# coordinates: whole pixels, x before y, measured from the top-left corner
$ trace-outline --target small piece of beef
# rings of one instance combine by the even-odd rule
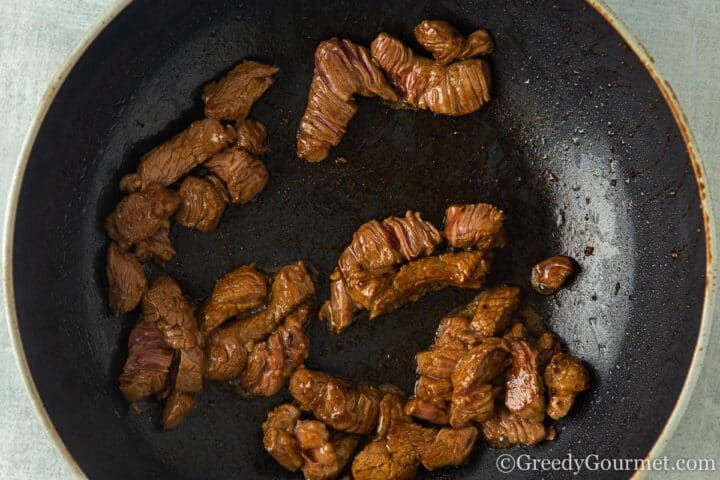
[[[467,248],[474,247],[482,249],[488,249],[505,246],[506,238],[503,227],[504,213],[493,205],[482,203],[477,204],[453,205],[447,208],[445,215],[445,224],[443,234],[451,246],[458,248]]]
[[[151,236],[136,243],[134,253],[138,260],[142,262],[154,261],[159,266],[164,267],[165,263],[174,257],[176,252],[169,237],[169,225],[164,225]]]
[[[142,303],[144,321],[157,325],[158,329],[163,333],[167,345],[172,348],[189,350],[198,344],[198,332],[196,322],[191,305],[183,295],[179,285],[170,276],[163,276],[154,281],[144,296]]]
[[[198,392],[202,390],[203,384],[203,375],[204,353],[203,349],[199,346],[191,347],[193,348],[180,350],[175,378],[174,389],[181,392]]]
[[[382,396],[382,392],[374,386],[363,385],[356,387],[345,380],[317,371],[313,371],[302,368],[295,371],[290,380],[289,390],[303,410],[312,412],[314,416],[336,430],[345,431],[350,433],[369,434],[376,428],[379,415],[379,406]]]
[[[464,464],[472,451],[478,436],[478,430],[473,425],[458,429],[452,428],[442,428],[438,430],[431,442],[421,446],[419,450],[419,458],[424,467],[429,471],[449,466],[458,466]]]
[[[434,343],[435,347],[449,346],[462,347],[469,347],[477,344],[482,341],[482,337],[470,329],[470,321],[462,315],[452,315],[442,319],[437,329]]]
[[[542,422],[537,422],[516,416],[502,407],[495,416],[482,424],[482,434],[485,440],[494,448],[507,448],[514,445],[535,445],[546,439],[547,434],[546,429]]]
[[[120,184],[120,189],[127,192],[144,191],[153,186],[167,186],[173,184],[198,165],[204,162],[218,152],[222,151],[235,141],[235,131],[230,127],[224,127],[218,120],[205,119],[194,122],[185,130],[166,142],[156,147],[142,158],[136,173],[127,175],[122,178]]]
[[[182,202],[176,216],[177,223],[188,228],[193,228],[203,232],[213,231],[217,226],[224,211],[226,204],[222,194],[210,181],[194,176],[189,176],[184,179],[179,188],[178,193]]]
[[[268,294],[267,281],[265,275],[252,265],[246,265],[238,268],[221,277],[217,282],[209,299],[205,301],[199,310],[198,315],[201,331],[206,335],[221,325],[230,317],[261,307],[264,303]]]
[[[484,384],[470,389],[469,391],[453,393],[451,403],[449,421],[450,425],[454,428],[462,428],[474,422],[481,423],[491,418],[494,414],[496,398],[502,393],[502,388],[488,384]]]
[[[450,400],[452,393],[452,383],[449,376],[445,378],[440,379],[421,374],[418,378],[415,388],[415,393],[416,397],[431,400],[435,400],[445,402]]]
[[[478,297],[477,306],[470,327],[484,337],[490,337],[499,335],[507,329],[510,324],[513,314],[518,307],[520,299],[520,289],[516,287],[502,286],[482,291]]]
[[[538,367],[540,371],[544,371],[545,368],[555,354],[560,353],[561,349],[561,345],[558,339],[551,333],[545,331],[537,340],[534,345],[534,346],[538,353]]]
[[[268,309],[272,318],[276,324],[284,317],[302,304],[311,301],[315,293],[315,285],[306,265],[303,261],[298,261],[285,266],[278,271],[273,280],[271,288],[271,296]]]
[[[557,292],[565,283],[575,270],[575,266],[573,262],[569,257],[561,256],[552,256],[540,262],[534,266],[531,275],[531,284],[536,291],[544,295],[551,295]]]
[[[245,204],[254,199],[266,186],[269,178],[268,170],[264,163],[245,150],[232,148],[215,155],[204,164],[207,168],[224,182],[233,204]]]
[[[105,221],[105,228],[110,238],[116,242],[122,249],[127,249],[136,243],[152,236],[162,227],[169,228],[169,219],[175,212],[179,206],[180,200],[176,193],[161,187],[155,187],[142,192],[131,193],[123,198]]]
[[[405,414],[412,417],[423,420],[427,422],[439,425],[445,425],[449,423],[449,417],[447,409],[445,405],[446,401],[441,403],[437,403],[431,400],[422,398],[413,398],[406,403],[404,410]]]
[[[398,40],[385,33],[381,33],[371,44],[372,56],[387,74],[396,88],[403,94],[406,103],[416,108],[426,109],[439,114],[454,116],[465,115],[476,111],[490,100],[490,68],[487,62],[481,59],[472,59],[459,61],[446,66],[437,63],[427,58],[417,56]]]
[[[466,393],[482,385],[490,383],[507,368],[509,361],[508,347],[504,341],[491,337],[486,339],[479,345],[472,348],[465,353],[459,361],[451,376],[454,394]]]
[[[577,394],[589,388],[589,375],[586,369],[578,359],[568,354],[562,353],[558,353],[553,356],[544,373],[544,379],[549,391],[549,395],[547,409],[547,415],[556,420],[557,420],[567,415],[573,404]]]
[[[406,454],[394,454],[389,451],[387,444],[387,440],[382,439],[369,442],[356,456],[352,464],[352,475],[354,480],[411,480],[415,478],[417,473],[419,463],[415,455],[411,452],[406,452]]]
[[[197,403],[194,394],[176,390],[173,390],[166,400],[162,415],[161,423],[165,430],[171,430],[177,427],[194,409]]]
[[[436,62],[443,65],[448,64],[457,59],[486,55],[492,52],[494,45],[489,33],[483,29],[476,30],[466,38],[447,22],[438,20],[425,20],[414,28],[414,35],[419,44],[432,54]]]
[[[384,393],[379,406],[379,413],[376,431],[377,438],[385,438],[392,424],[398,421],[408,421],[407,415],[404,413],[403,404],[404,399],[401,392],[395,391],[396,387],[392,386],[381,387]]]
[[[433,348],[429,350],[421,352],[416,355],[417,371],[418,375],[426,375],[438,379],[447,379],[451,377],[459,362],[465,354],[465,349],[452,346],[443,346]]]
[[[328,480],[335,479],[345,467],[357,445],[358,441],[355,436],[339,433],[331,435],[323,423],[313,420],[302,420],[296,423],[295,434],[304,459],[303,472],[306,480]]]
[[[330,276],[330,300],[325,302],[319,314],[320,319],[327,322],[332,333],[339,334],[350,326],[353,322],[356,309],[355,303],[347,291],[347,287],[340,273],[339,269],[336,268]]]
[[[147,280],[142,265],[131,255],[124,251],[115,243],[111,242],[107,252],[106,274],[108,281],[108,304],[112,313],[117,316],[133,310],[140,302],[147,287]]]
[[[254,104],[274,82],[274,75],[280,70],[276,67],[249,60],[244,60],[233,68],[229,73],[216,82],[210,84],[205,87],[202,96],[205,107],[205,115],[209,118],[215,119],[238,120],[246,117]]]
[[[163,334],[154,323],[148,322],[142,319],[135,324],[130,334],[128,342],[129,352],[123,371],[119,378],[120,389],[124,396],[129,402],[133,403],[145,397],[162,391],[165,386],[173,357],[173,350],[166,345]]]
[[[545,418],[545,406],[544,385],[538,367],[538,354],[534,347],[523,340],[516,339],[509,342],[510,349],[512,356],[512,363],[507,376],[505,405],[510,412],[518,417],[540,422]]]
[[[304,462],[301,450],[295,435],[295,428],[300,418],[301,412],[294,406],[290,404],[282,404],[270,412],[266,420],[262,425],[263,434],[263,445],[266,451],[279,463],[286,469],[294,472],[298,470],[303,466]]]
[[[314,55],[315,67],[306,110],[300,122],[297,143],[297,155],[308,162],[317,162],[326,158],[331,147],[338,145],[358,107],[352,98],[356,94],[368,97],[377,96],[389,102],[397,102],[397,95],[388,85],[382,72],[377,64],[372,58],[367,48],[357,45],[350,41],[333,38],[319,44]]]
[[[520,340],[529,341],[530,337],[529,332],[523,323],[514,323],[508,331],[503,337],[507,340],[519,339]]]
[[[266,144],[267,134],[267,130],[264,124],[256,120],[245,118],[237,121],[235,126],[237,134],[237,140],[236,144],[238,148],[246,150],[254,155],[261,155],[265,153],[269,150]]]

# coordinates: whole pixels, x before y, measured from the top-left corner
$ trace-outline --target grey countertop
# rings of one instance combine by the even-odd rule
[[[720,186],[720,0],[606,0],[610,6],[646,48],[655,61],[658,70],[674,89],[686,114],[698,144],[712,191]],[[41,98],[54,74],[74,47],[94,24],[113,6],[115,0],[0,0],[0,84],[5,92],[0,103],[0,116],[7,125],[0,132],[0,211],[5,212],[6,197],[23,138]],[[6,323],[4,317],[0,321],[0,477],[7,480],[72,478],[72,472],[43,429],[30,401],[18,371],[10,343]],[[718,470],[714,473],[652,473],[651,478],[720,478],[720,347],[720,327],[710,334],[703,367],[687,409],[675,433],[662,453],[671,458],[715,458]],[[720,212],[720,202],[715,201],[714,212]],[[720,201],[720,191],[715,190],[715,199]]]

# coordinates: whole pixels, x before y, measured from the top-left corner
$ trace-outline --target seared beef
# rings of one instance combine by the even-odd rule
[[[319,316],[321,319],[327,321],[331,331],[336,334],[342,332],[352,324],[354,319],[354,313],[357,308],[337,267],[330,276],[330,300],[325,302],[321,309]]]
[[[445,224],[443,233],[449,244],[457,248],[468,248],[473,247],[484,249],[503,247],[506,242],[505,234],[503,229],[504,213],[492,205],[483,203],[478,204],[456,205],[448,207],[445,216]]]
[[[290,380],[289,391],[299,403],[303,410],[312,412],[314,416],[336,430],[345,431],[350,433],[369,434],[376,428],[379,415],[379,406],[382,396],[382,392],[374,386],[364,385],[356,387],[345,380],[331,376],[323,372],[308,370],[303,368],[295,371]]]
[[[356,456],[352,464],[352,474],[354,480],[410,480],[414,479],[417,473],[419,463],[415,455],[411,452],[406,451],[395,453],[390,452],[387,444],[387,440],[382,439],[369,442]]]
[[[471,388],[465,391],[459,391],[452,394],[449,419],[450,425],[454,428],[461,428],[471,424],[471,422],[481,423],[491,418],[494,414],[496,398],[502,393],[502,388],[489,384],[484,384],[471,387]]]
[[[512,356],[512,364],[508,372],[505,404],[508,410],[517,417],[535,421],[543,421],[545,414],[545,401],[543,380],[538,369],[537,358],[538,354],[534,347],[523,340],[515,340],[509,342],[510,349]]]
[[[465,115],[476,111],[490,100],[490,87],[491,77],[489,64],[484,59],[473,59],[458,61],[447,66],[441,65],[427,58],[418,56],[396,39],[385,33],[381,33],[371,44],[372,56],[387,74],[396,88],[402,93],[405,102],[415,108],[426,109],[439,114],[455,116]]]
[[[449,316],[442,319],[436,331],[434,346],[438,347],[442,346],[468,348],[473,345],[480,343],[482,341],[482,337],[470,328],[470,322],[465,315],[472,314],[469,312],[459,312],[458,314]],[[471,305],[477,304],[477,299],[482,295],[482,291],[473,301]]]
[[[478,435],[478,431],[473,425],[458,429],[452,428],[442,428],[436,432],[431,442],[420,445],[419,456],[420,460],[424,467],[429,470],[433,470],[449,466],[459,466],[466,462],[475,444]]]
[[[134,192],[124,197],[105,221],[105,227],[108,234],[122,249],[127,249],[136,243],[152,236],[163,227],[169,228],[169,219],[179,207],[180,201],[176,193],[161,187],[155,187],[142,192]]]
[[[566,416],[573,404],[577,394],[589,388],[589,376],[587,371],[580,361],[576,358],[566,353],[558,353],[553,356],[544,373],[544,379],[549,392],[547,411],[548,416],[556,420]]]
[[[266,421],[262,424],[263,436],[263,446],[273,458],[285,468],[291,471],[296,471],[303,467],[304,461],[300,447],[295,435],[295,428],[300,417],[301,413],[294,405],[288,404],[282,404],[269,413]]]
[[[180,287],[173,279],[167,276],[163,276],[154,281],[144,296],[142,303],[144,321],[154,324],[163,333],[167,345],[172,348],[189,350],[199,344],[197,326],[191,305],[182,294]]]
[[[164,267],[165,263],[174,257],[176,252],[169,238],[169,225],[162,225],[154,234],[147,238],[141,240],[136,243],[135,250],[135,256],[142,262],[153,261],[160,266]]]
[[[198,392],[202,390],[203,384],[203,375],[204,353],[203,349],[198,345],[188,349],[179,350],[177,369],[175,373],[175,380],[174,389],[183,392]]]
[[[504,339],[509,340],[517,339],[526,341],[526,342],[530,341],[530,335],[527,329],[524,324],[520,323],[514,323],[508,331],[503,337]]]
[[[115,315],[121,315],[134,309],[139,303],[147,287],[147,280],[141,264],[132,255],[122,250],[116,243],[111,242],[107,252],[106,273],[108,281],[108,302],[111,312]]]
[[[162,391],[165,385],[173,358],[173,351],[165,342],[163,333],[157,327],[155,323],[145,321],[141,318],[135,325],[130,333],[128,343],[129,351],[128,356],[119,379],[120,389],[127,401],[133,403],[145,397]]]
[[[515,445],[534,445],[542,441],[546,438],[546,429],[542,422],[538,422],[519,417],[511,413],[502,407],[495,416],[482,424],[482,433],[485,440],[494,448],[506,448]]]
[[[246,265],[238,268],[225,275],[217,282],[209,299],[205,301],[199,310],[198,315],[200,322],[200,329],[206,335],[222,324],[229,318],[244,312],[261,307],[264,303],[268,294],[267,281],[264,274],[252,265]]]
[[[184,179],[179,188],[178,193],[182,202],[176,217],[177,223],[188,228],[193,228],[203,232],[213,231],[218,225],[226,204],[222,194],[210,181],[194,176],[189,176]]]
[[[267,130],[264,124],[256,120],[247,118],[236,121],[237,142],[236,145],[241,149],[243,149],[254,155],[261,155],[267,152],[268,148],[266,144],[267,134]]]
[[[195,394],[177,390],[173,390],[165,401],[165,405],[163,410],[161,422],[165,430],[170,430],[175,428],[193,411],[196,406]]]
[[[232,148],[215,155],[204,165],[224,182],[233,204],[244,204],[255,198],[267,185],[269,174],[264,163],[245,150]]]
[[[536,291],[544,295],[551,295],[557,292],[573,274],[575,269],[575,265],[569,257],[561,256],[553,256],[542,261],[534,266],[531,275],[531,284]]]
[[[414,35],[419,44],[432,54],[436,62],[445,65],[459,58],[468,58],[490,54],[494,47],[493,42],[488,32],[483,29],[476,30],[466,38],[447,22],[438,20],[426,20],[414,27]]]
[[[477,306],[470,327],[480,335],[486,337],[498,336],[507,329],[510,324],[513,314],[518,308],[520,297],[520,289],[516,287],[504,286],[494,288],[485,290],[478,295],[477,300]]]
[[[545,331],[537,340],[534,345],[535,348],[538,352],[538,368],[543,371],[554,355],[561,351],[561,345],[558,339],[551,333]]]
[[[334,39],[320,42],[315,52],[315,68],[308,98],[307,108],[300,122],[297,143],[297,153],[299,157],[311,162],[317,162],[326,158],[331,147],[338,145],[357,109],[353,96],[357,94],[368,97],[377,96],[387,101],[395,102],[397,97],[394,91],[387,85],[384,75],[366,48],[355,44],[347,40]]]
[[[121,179],[120,186],[121,190],[129,192],[145,190],[152,186],[167,186],[174,183],[198,165],[204,162],[216,153],[222,150],[235,141],[235,133],[233,129],[224,127],[221,123],[215,120],[204,119],[192,123],[188,128],[171,139],[156,147],[142,158],[136,173],[127,175]]]
[[[257,101],[274,82],[274,75],[279,71],[277,67],[249,60],[244,60],[218,81],[205,86],[202,97],[205,104],[205,115],[209,118],[215,119],[238,120],[246,117],[255,101]]]
[[[295,433],[304,461],[302,468],[305,480],[330,480],[336,478],[347,464],[359,441],[355,436],[339,433],[330,434],[323,423],[313,420],[302,420],[296,423]]]
[[[449,378],[455,370],[458,363],[465,353],[465,349],[452,346],[449,347],[444,346],[431,349],[427,351],[421,352],[416,355],[417,369],[417,374],[430,376],[439,379],[445,379]]]
[[[484,340],[481,344],[470,349],[462,356],[451,376],[454,394],[465,393],[472,391],[482,385],[490,383],[508,367],[509,360],[508,347],[504,341],[492,337]]]

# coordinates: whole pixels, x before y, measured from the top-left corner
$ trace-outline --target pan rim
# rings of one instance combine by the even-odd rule
[[[702,312],[698,337],[684,383],[673,408],[661,432],[645,458],[651,460],[658,458],[667,445],[686,410],[701,371],[710,333],[717,292],[717,246],[715,242],[715,221],[710,190],[705,181],[707,177],[695,138],[690,128],[688,120],[670,84],[657,71],[653,59],[643,45],[613,10],[602,0],[584,0],[601,15],[621,37],[642,63],[661,92],[681,133],[694,170],[694,176],[698,186],[706,238],[706,279]],[[25,171],[38,134],[44,122],[47,113],[61,87],[78,62],[107,26],[130,4],[133,0],[117,0],[77,45],[59,68],[42,97],[25,137],[11,180],[4,217],[4,235],[2,239],[2,273],[5,310],[12,349],[24,384],[35,411],[49,437],[75,476],[79,478],[89,478],[68,449],[46,410],[38,391],[27,361],[20,333],[15,305],[13,267],[12,261],[16,214]],[[648,471],[634,472],[633,479],[644,478]]]

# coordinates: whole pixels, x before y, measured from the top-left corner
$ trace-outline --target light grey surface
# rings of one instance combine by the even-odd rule
[[[652,55],[661,74],[673,87],[688,117],[704,161],[709,185],[719,188],[714,195],[720,200],[720,0],[606,0]],[[73,48],[85,34],[111,7],[113,0],[0,0],[0,83],[3,92],[0,103],[0,117],[7,127],[0,129],[0,211],[4,212],[8,188],[26,130],[41,98],[53,75]],[[0,478],[9,480],[71,478],[71,472],[41,427],[20,377],[10,345],[5,319],[0,317]],[[720,349],[720,328],[715,328],[710,339],[703,370],[685,416],[665,453],[671,458],[708,457],[716,459],[720,470]],[[720,478],[720,472],[688,474],[655,474],[650,477],[675,478]],[[717,201],[715,211],[720,211]]]

